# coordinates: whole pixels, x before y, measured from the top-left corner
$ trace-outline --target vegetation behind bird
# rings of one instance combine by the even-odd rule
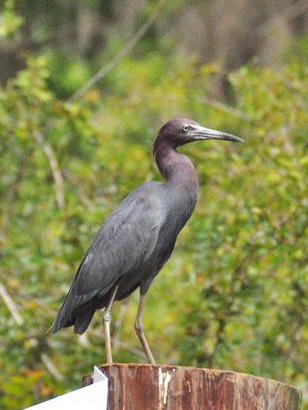
[[[135,323],[136,333],[142,345],[149,363],[156,364],[143,330],[143,314],[145,297],[152,282],[172,254],[178,234],[191,216],[196,204],[199,187],[198,174],[189,158],[176,150],[189,143],[214,139],[222,141],[243,142],[241,138],[224,132],[202,127],[197,122],[184,118],[178,117],[170,120],[161,127],[153,145],[153,152],[157,166],[165,182],[154,181],[144,183],[129,194],[113,211],[97,232],[79,267],[69,291],[50,330],[54,333],[64,327],[74,326],[75,333],[83,334],[87,329],[96,310],[104,308],[103,316],[107,363],[112,364],[110,332],[111,312],[114,300],[123,300],[138,288],[140,289],[140,298]]]
[[[219,74],[219,64],[198,65],[185,54],[185,62],[168,48],[144,52],[142,47],[118,65],[103,82],[89,91],[81,102],[66,105],[62,98],[84,82],[94,68],[83,61],[67,61],[46,47],[38,55],[31,52],[26,67],[0,90],[1,198],[1,283],[14,303],[11,312],[1,295],[0,308],[0,343],[1,384],[0,407],[8,410],[24,407],[80,385],[80,375],[89,371],[89,363],[100,363],[102,354],[101,317],[97,316],[86,338],[79,339],[68,330],[47,340],[44,332],[53,319],[83,254],[101,221],[133,189],[145,181],[158,178],[149,153],[153,135],[158,126],[176,113],[183,113],[213,128],[224,129],[246,137],[245,148],[240,154],[233,147],[212,142],[189,146],[183,149],[198,166],[201,185],[200,199],[193,217],[181,235],[173,258],[154,283],[148,299],[145,326],[155,354],[160,362],[234,369],[286,381],[307,390],[307,319],[307,137],[307,47],[305,38],[301,38],[276,69],[254,65],[242,68],[229,76],[235,98],[232,106],[210,98],[209,89]],[[137,302],[133,295],[128,301],[114,308],[114,353],[120,361],[144,361],[132,328]]]

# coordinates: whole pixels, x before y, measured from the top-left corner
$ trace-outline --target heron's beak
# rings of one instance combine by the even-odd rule
[[[189,132],[189,136],[191,136],[193,141],[202,140],[214,139],[217,140],[225,140],[235,142],[243,142],[245,141],[241,138],[228,133],[211,129],[200,126],[193,126],[193,127]]]

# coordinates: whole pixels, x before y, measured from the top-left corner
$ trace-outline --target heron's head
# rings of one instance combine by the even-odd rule
[[[235,142],[244,142],[241,138],[228,133],[207,128],[200,125],[196,122],[192,120],[184,118],[178,118],[178,117],[170,120],[161,127],[158,134],[156,141],[157,142],[164,140],[174,147],[177,147],[194,141],[214,139],[219,140],[225,140]]]

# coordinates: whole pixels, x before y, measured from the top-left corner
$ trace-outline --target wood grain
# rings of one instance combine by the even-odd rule
[[[112,366],[104,365],[99,367],[109,379],[109,410],[208,410],[299,410],[301,403],[301,394],[295,387],[281,382],[226,370],[214,370],[185,367],[162,365],[128,364],[113,364]],[[92,383],[92,376],[88,375],[83,377],[83,385],[88,385]]]

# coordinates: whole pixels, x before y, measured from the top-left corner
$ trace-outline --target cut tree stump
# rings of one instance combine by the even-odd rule
[[[277,381],[226,370],[214,370],[164,365],[126,364],[113,364],[112,366],[104,365],[99,367],[109,380],[109,410],[223,410],[299,410],[301,403],[301,393],[293,386]],[[83,386],[92,384],[92,376],[88,375],[83,378]]]

